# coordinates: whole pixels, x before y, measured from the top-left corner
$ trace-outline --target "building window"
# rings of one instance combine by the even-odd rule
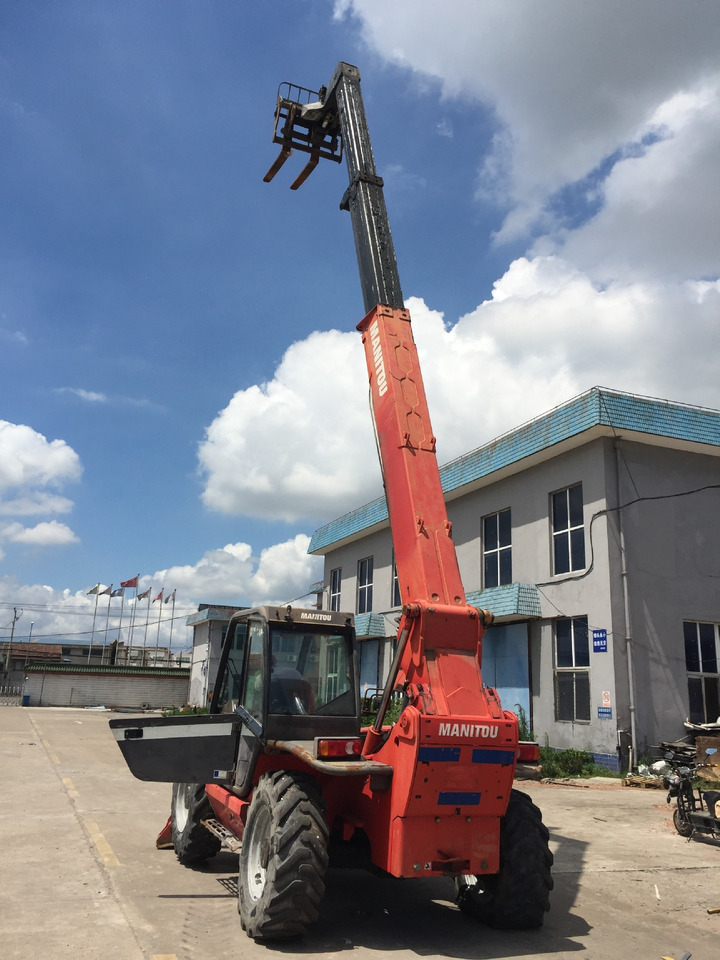
[[[332,611],[339,611],[341,608],[340,604],[341,600],[341,586],[342,572],[341,568],[336,568],[331,571],[330,576],[329,609]]]
[[[580,483],[552,494],[553,574],[561,574],[585,568],[585,545],[582,484]]]
[[[555,624],[555,712],[557,721],[590,721],[589,645],[587,616],[579,617],[558,619]]]
[[[373,590],[373,557],[361,559],[358,563],[357,611],[359,614],[371,612],[372,608]]]
[[[398,607],[402,605],[402,600],[398,575],[397,566],[393,556],[393,568],[392,591],[392,598],[391,607]]]
[[[683,625],[686,667],[688,675],[689,709],[689,720],[694,723],[714,723],[720,715],[720,671],[718,662],[720,649],[720,624],[685,621]]]
[[[484,570],[484,587],[488,588],[512,583],[511,515],[510,508],[483,518],[483,548]]]

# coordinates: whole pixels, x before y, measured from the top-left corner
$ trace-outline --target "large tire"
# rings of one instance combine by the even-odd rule
[[[173,846],[178,859],[183,865],[192,865],[212,857],[220,850],[221,842],[218,838],[208,831],[201,821],[214,815],[203,785],[194,783],[174,783],[172,793],[171,822]]]
[[[304,935],[317,917],[325,886],[324,879],[328,861],[328,829],[324,817],[322,796],[316,780],[310,776],[296,771],[273,771],[262,776],[254,791],[242,839],[239,868],[238,893],[238,909],[242,925],[249,937],[270,940],[278,940]]]
[[[549,837],[548,830],[542,822],[540,811],[526,794],[512,790],[507,812],[501,822],[500,839],[500,864],[498,873],[458,879],[456,902],[462,911],[481,920],[490,926],[502,929],[530,929],[542,926],[545,914],[549,909],[549,893],[553,886],[551,871],[553,857],[548,844]]]
[[[693,827],[685,818],[681,816],[680,809],[676,806],[673,812],[673,822],[676,830],[681,837],[689,838],[693,832]]]

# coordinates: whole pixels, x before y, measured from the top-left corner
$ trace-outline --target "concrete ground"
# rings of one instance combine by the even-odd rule
[[[484,958],[589,958],[595,960],[633,955],[639,958],[682,957],[689,951],[698,960],[720,957],[720,914],[708,915],[707,908],[720,907],[720,843],[684,840],[675,833],[663,791],[599,784],[573,786],[527,782],[521,785],[539,805],[550,831],[555,861],[552,907],[542,930],[520,933],[493,931],[462,915],[453,905],[450,881],[380,879],[358,871],[330,871],[322,914],[315,932],[303,941],[277,946],[257,945],[242,933],[236,910],[237,857],[222,852],[200,871],[182,868],[171,851],[156,851],[155,840],[169,813],[170,785],[141,783],[132,778],[108,729],[110,713],[79,709],[0,707],[0,759],[5,781],[0,797],[0,956],[5,960],[141,960],[239,960],[276,954],[331,957],[350,950],[363,959],[390,953],[398,960],[415,957]]]

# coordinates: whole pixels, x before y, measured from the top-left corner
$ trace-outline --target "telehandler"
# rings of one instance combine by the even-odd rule
[[[214,855],[222,845],[239,852],[238,910],[248,936],[271,941],[305,934],[318,915],[328,863],[372,865],[395,877],[450,877],[459,909],[498,928],[539,928],[549,907],[552,856],[539,809],[513,783],[517,760],[521,758],[516,715],[502,707],[496,691],[482,682],[482,638],[493,615],[467,604],[446,512],[424,389],[408,311],[404,306],[381,181],[376,172],[356,67],[340,62],[328,85],[317,91],[282,83],[277,96],[273,139],[282,150],[264,180],[271,181],[295,149],[310,156],[291,188],[297,189],[322,158],[347,162],[350,183],[340,206],[351,214],[366,314],[359,327],[367,359],[373,410],[402,599],[395,654],[373,725],[362,728],[353,614],[272,604],[238,612],[229,622],[208,715],[113,720],[109,722],[132,773],[142,780],[172,782],[171,840],[179,861],[190,866]],[[402,712],[393,724],[383,723],[392,698],[401,698]]]

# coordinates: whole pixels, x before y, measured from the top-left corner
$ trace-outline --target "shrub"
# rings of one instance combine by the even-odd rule
[[[518,737],[520,741],[535,741],[535,736],[529,725],[526,712],[520,704],[515,704],[517,719],[518,717]]]
[[[591,776],[595,774],[595,765],[591,755],[586,751],[571,749],[562,750],[558,751],[548,746],[543,746],[540,750],[540,759],[544,777],[554,778]]]

